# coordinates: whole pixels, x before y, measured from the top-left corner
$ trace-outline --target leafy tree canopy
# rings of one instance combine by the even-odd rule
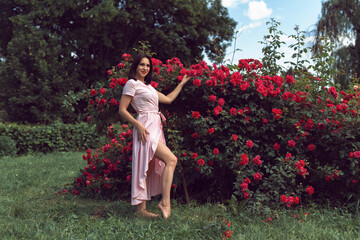
[[[314,46],[314,51],[319,51],[320,42],[323,36],[328,35],[331,40],[339,45],[338,49],[334,52],[336,63],[335,61],[335,66],[339,73],[335,77],[335,83],[340,83],[345,88],[347,87],[352,78],[359,77],[360,71],[360,4],[359,0],[329,0],[323,2],[322,5],[321,17],[318,21],[316,28],[316,42]],[[354,40],[355,43],[348,46],[343,46],[342,42],[345,36]]]
[[[104,80],[106,69],[119,62],[123,52],[130,52],[139,41],[149,41],[157,58],[164,61],[171,56],[176,56],[186,63],[191,63],[195,59],[202,60],[205,53],[211,60],[219,62],[223,59],[225,50],[232,38],[236,24],[228,15],[227,9],[222,6],[220,0],[170,0],[161,1],[149,0],[145,1],[123,0],[90,0],[86,1],[70,0],[66,1],[56,0],[0,0],[0,26],[2,34],[0,36],[0,56],[5,60],[0,73],[0,80],[4,88],[1,93],[3,100],[6,104],[7,113],[10,121],[50,122],[56,118],[61,118],[67,120],[75,118],[61,108],[63,97],[69,90],[78,91],[89,87],[95,83]]]

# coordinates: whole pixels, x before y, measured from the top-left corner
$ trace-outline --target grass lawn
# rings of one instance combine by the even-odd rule
[[[292,210],[282,210],[277,212],[278,218],[273,215],[273,220],[269,222],[264,221],[268,216],[257,214],[251,214],[246,209],[235,215],[226,205],[214,204],[199,205],[195,203],[188,205],[183,205],[173,202],[173,210],[171,218],[165,221],[161,218],[153,220],[135,217],[135,208],[125,201],[108,201],[88,199],[80,199],[69,194],[54,196],[56,192],[66,184],[72,182],[79,171],[86,163],[81,157],[83,153],[74,152],[66,153],[59,152],[50,154],[36,154],[28,156],[0,158],[0,239],[221,239],[226,229],[232,231],[232,239],[347,239],[360,239],[360,216],[347,213],[340,209],[318,208],[311,208],[296,212]],[[148,204],[148,209],[159,213],[154,200]],[[231,227],[225,226],[225,220],[231,222]],[[294,219],[294,214],[300,216]],[[310,214],[304,217],[304,213]]]

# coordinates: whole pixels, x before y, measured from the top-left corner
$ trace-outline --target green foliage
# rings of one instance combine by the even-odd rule
[[[59,122],[55,122],[50,125],[38,126],[22,125],[11,123],[13,124],[8,124],[0,123],[0,135],[12,139],[16,144],[17,153],[22,154],[34,152],[43,152],[43,153],[55,151],[79,151],[94,146],[97,139],[94,135],[94,127],[87,123],[65,124]]]
[[[260,43],[266,45],[262,48],[262,52],[264,55],[263,59],[262,57],[263,71],[270,75],[275,75],[280,74],[282,70],[281,66],[277,64],[277,61],[284,57],[284,53],[278,51],[282,44],[286,43],[285,42],[280,40],[281,35],[283,35],[282,31],[278,30],[278,26],[280,25],[280,22],[278,22],[273,18],[271,18],[271,21],[265,23],[270,26],[269,27],[269,34],[264,36],[264,41],[260,41]]]
[[[335,61],[332,66],[337,72],[334,79],[335,83],[340,84],[343,89],[348,89],[352,79],[360,74],[360,36],[357,30],[360,26],[359,16],[360,14],[360,5],[358,0],[347,0],[345,1],[333,0],[322,1],[321,15],[316,25],[315,34],[316,32],[316,41],[314,45],[314,52],[316,53],[322,50],[320,46],[324,36],[329,37],[331,42],[336,46],[332,49],[331,53],[334,57]],[[354,41],[355,42],[346,46],[343,42],[346,37]]]
[[[248,199],[247,204],[255,209],[264,206],[275,206],[282,205],[291,207],[301,202],[306,203],[311,201],[326,202],[330,200],[334,204],[351,203],[359,197],[359,141],[358,102],[360,98],[360,91],[338,93],[335,87],[328,88],[325,81],[320,81],[315,76],[303,75],[309,86],[297,91],[296,79],[291,76],[263,76],[258,73],[263,72],[261,62],[251,59],[242,59],[232,72],[226,67],[213,65],[212,69],[203,62],[192,65],[186,70],[176,57],[163,64],[158,59],[153,59],[154,71],[152,86],[166,94],[176,86],[185,73],[194,77],[182,91],[175,102],[170,106],[160,106],[167,117],[164,128],[167,143],[177,156],[182,166],[178,168],[174,180],[175,196],[180,199],[184,193],[182,186],[182,173],[187,183],[190,197],[202,201],[225,201],[235,195],[238,201]],[[127,80],[126,74],[131,62],[126,58],[122,63],[109,70],[109,84],[90,91],[89,118],[108,136],[108,144],[94,151],[89,149],[83,157],[89,165],[78,175],[71,189],[82,196],[128,199],[130,192],[132,136],[131,126],[118,124],[119,118],[116,113],[124,84]],[[310,191],[312,186],[315,190],[314,194]]]
[[[303,59],[303,54],[305,54],[308,52],[308,48],[305,47],[305,42],[304,42],[306,38],[305,33],[307,32],[303,31],[300,31],[299,27],[297,24],[294,29],[296,32],[296,34],[293,34],[288,37],[295,39],[297,41],[293,44],[289,45],[289,48],[293,49],[294,52],[291,57],[296,60],[295,62],[291,62],[291,61],[284,63],[290,63],[295,72],[300,71],[306,70],[306,68],[305,63],[309,63],[309,61],[305,59]]]
[[[226,8],[222,6],[220,0],[172,1],[161,1],[107,0],[83,2],[74,0],[64,1],[37,1],[33,0],[27,1],[3,0],[0,4],[1,13],[0,18],[0,24],[2,32],[0,36],[0,57],[4,59],[4,67],[0,68],[1,100],[6,102],[5,108],[9,121],[37,123],[49,123],[60,119],[66,122],[74,122],[78,117],[77,112],[84,112],[84,104],[76,105],[76,113],[72,112],[65,108],[61,108],[64,97],[69,91],[78,92],[105,81],[105,69],[118,63],[122,53],[134,48],[139,41],[151,44],[159,59],[166,60],[169,55],[181,57],[185,62],[190,62],[194,59],[203,59],[203,53],[207,54],[210,59],[222,60],[224,56],[223,52],[230,43],[236,23],[229,16]]]
[[[16,149],[16,145],[15,141],[10,138],[11,137],[5,136],[0,136],[0,158],[6,156],[13,156],[15,155],[17,151]]]

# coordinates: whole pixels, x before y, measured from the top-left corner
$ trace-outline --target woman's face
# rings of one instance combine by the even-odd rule
[[[149,73],[150,69],[150,62],[148,58],[144,57],[145,58],[142,58],[138,66],[137,65],[136,74],[136,78],[140,80],[144,81],[146,75]]]

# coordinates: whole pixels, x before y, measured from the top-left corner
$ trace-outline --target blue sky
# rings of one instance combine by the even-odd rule
[[[321,0],[258,0],[254,1],[248,0],[222,0],[223,6],[227,7],[231,18],[232,18],[237,22],[236,31],[239,31],[239,36],[236,42],[236,48],[240,48],[242,51],[236,52],[233,63],[236,64],[239,59],[254,58],[260,60],[263,55],[261,51],[263,45],[259,43],[268,32],[268,26],[265,24],[272,18],[281,23],[278,29],[283,32],[285,36],[281,39],[287,43],[281,50],[285,53],[287,59],[283,61],[289,60],[292,53],[288,48],[288,44],[294,43],[286,36],[296,33],[294,30],[295,25],[299,25],[300,30],[305,31],[310,31],[314,29],[316,23],[320,16],[321,10]],[[226,50],[226,55],[225,60],[228,59],[228,63],[232,60],[233,45]],[[312,41],[310,35],[307,41]],[[311,56],[308,54],[307,59]]]

